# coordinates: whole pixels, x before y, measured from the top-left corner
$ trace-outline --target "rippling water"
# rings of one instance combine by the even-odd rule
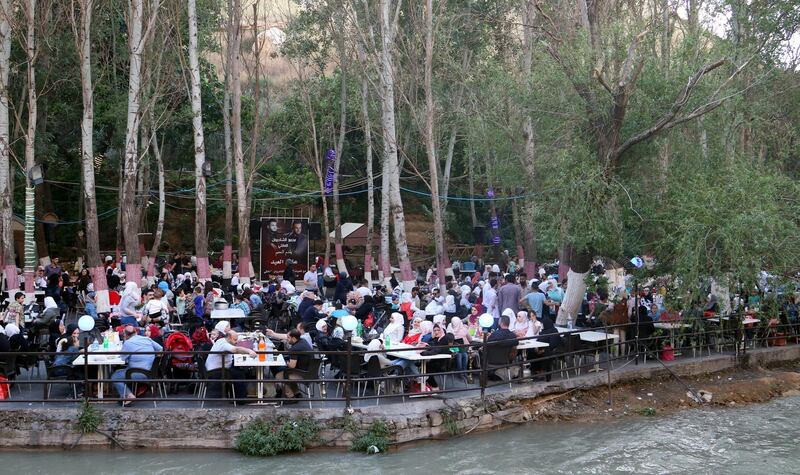
[[[532,424],[497,432],[478,434],[447,441],[425,443],[378,456],[370,456],[332,451],[263,459],[244,457],[231,452],[162,452],[82,451],[70,453],[60,452],[0,452],[0,473],[29,474],[221,474],[284,474],[307,473],[345,474],[458,473],[470,474],[515,473],[700,473],[771,474],[800,473],[800,397],[788,397],[765,404],[739,408],[690,410],[666,417],[630,418],[609,423],[575,424]]]

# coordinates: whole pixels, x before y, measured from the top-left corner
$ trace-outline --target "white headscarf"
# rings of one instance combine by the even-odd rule
[[[500,273],[500,270],[499,265],[495,264],[492,267],[492,272],[498,274],[496,273]]]
[[[8,323],[5,328],[5,333],[8,338],[10,338],[20,333],[20,331],[16,324],[12,323]]]
[[[121,297],[123,299],[126,297],[130,297],[137,301],[141,300],[141,293],[137,283],[133,282],[126,282],[123,293]]]
[[[412,296],[410,292],[403,292],[400,297],[400,300],[401,304],[404,303],[408,303],[412,301]]]
[[[455,299],[453,295],[448,294],[445,298],[444,309],[445,312],[450,313],[455,313],[456,311]]]
[[[437,323],[438,324],[444,329],[444,324],[446,320],[446,319],[445,315],[440,314],[433,316],[433,321],[434,327]]]
[[[364,354],[363,358],[365,362],[369,362],[369,359],[373,356],[381,354],[379,353],[369,353],[372,352],[378,352],[383,349],[381,340],[376,338],[371,340],[367,347],[368,352]]]
[[[327,323],[325,319],[322,318],[318,320],[317,321],[315,325],[316,330],[320,332],[326,332],[327,328]]]
[[[404,326],[403,322],[404,318],[402,314],[396,312],[392,314],[391,319],[391,323],[386,327],[383,333],[384,339],[388,336],[392,342],[401,342],[403,338],[404,334]]]
[[[507,308],[502,311],[501,315],[508,316],[512,323],[515,319],[515,315],[512,309],[508,308]]]
[[[421,337],[428,334],[431,334],[434,326],[433,322],[426,320],[424,320],[420,325]]]
[[[53,297],[47,296],[49,297],[45,297],[44,302],[45,309],[55,308],[59,308],[58,307]]]
[[[528,315],[526,311],[521,311],[517,313],[517,317],[523,317],[523,321],[521,322],[518,321],[517,318],[512,318],[509,327],[509,331],[515,332],[523,329],[527,332],[530,328]],[[503,314],[505,315],[506,313],[504,310]]]

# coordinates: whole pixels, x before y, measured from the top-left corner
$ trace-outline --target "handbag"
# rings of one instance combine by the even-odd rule
[[[9,398],[9,386],[10,386],[6,377],[7,376],[0,375],[0,400],[5,400]]]

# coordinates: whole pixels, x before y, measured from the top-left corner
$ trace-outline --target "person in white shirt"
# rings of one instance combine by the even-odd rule
[[[296,290],[295,286],[290,282],[287,280],[282,280],[280,284],[280,288],[287,294],[285,295],[291,296],[295,294]]]
[[[304,274],[303,281],[305,286],[305,290],[316,291],[318,288],[317,269],[315,264],[311,264],[309,270]]]
[[[228,376],[232,379],[245,379],[246,373],[233,365],[233,354],[245,354],[253,358],[257,356],[256,352],[250,349],[236,346],[239,336],[237,332],[229,329],[224,338],[220,338],[214,343],[206,360],[205,364],[209,379],[222,379],[222,371],[225,367],[228,371]],[[247,396],[247,383],[235,382],[234,387],[235,397],[240,398]],[[222,393],[220,383],[214,383],[215,388],[218,392],[213,397],[220,397]]]
[[[491,279],[486,283],[484,284],[483,293],[483,304],[486,309],[486,313],[491,314],[495,320],[499,320],[500,312],[497,306],[497,295],[496,291],[497,281],[496,279]]]

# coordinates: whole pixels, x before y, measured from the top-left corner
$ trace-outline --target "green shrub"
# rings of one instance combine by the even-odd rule
[[[365,431],[354,433],[350,450],[356,452],[365,452],[369,454],[384,452],[388,449],[390,442],[390,431],[388,425],[383,421],[378,420],[372,423],[369,428]]]
[[[309,444],[319,439],[320,429],[319,424],[313,418],[306,416],[295,418],[280,417],[276,420],[256,419],[244,427],[237,436],[235,442],[235,449],[243,454],[257,456],[272,456],[288,452],[295,452],[304,451]]]
[[[77,424],[78,429],[82,434],[93,433],[96,431],[102,421],[102,417],[95,407],[85,401],[82,407],[81,413],[78,415]]]
[[[638,411],[640,415],[645,416],[655,416],[657,412],[655,408],[651,407],[644,407],[646,408],[642,408]]]

